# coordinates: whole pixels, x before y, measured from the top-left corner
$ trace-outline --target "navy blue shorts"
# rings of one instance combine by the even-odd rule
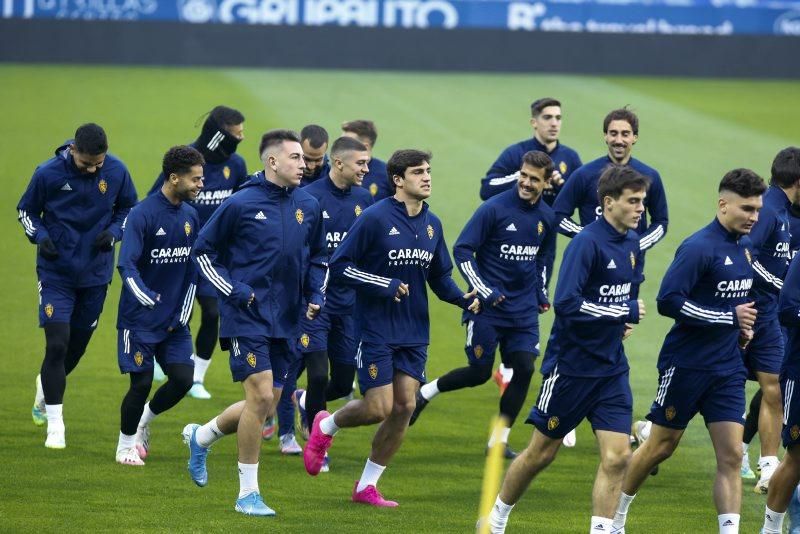
[[[208,279],[203,276],[197,276],[196,293],[196,297],[211,297],[218,298],[218,292]]]
[[[800,443],[800,392],[796,395],[794,394],[798,380],[782,375],[780,380],[783,403],[783,419],[782,440],[784,448],[789,448],[789,447]]]
[[[427,359],[427,345],[402,346],[396,345],[367,343],[362,341],[359,347],[356,360],[358,379],[361,395],[365,394],[367,390],[392,383],[395,372],[401,372],[415,379],[421,383],[425,383],[425,367]]]
[[[188,327],[168,333],[163,339],[156,340],[153,336],[126,329],[118,329],[118,363],[121,373],[136,373],[151,370],[154,364],[154,358],[164,368],[171,364],[180,364],[194,367],[192,338]]]
[[[518,327],[504,327],[491,324],[479,315],[466,322],[466,337],[465,352],[470,364],[485,365],[493,365],[496,351],[499,344],[502,362],[506,363],[506,356],[516,352],[528,352],[539,356],[539,332],[537,326],[524,328]]]
[[[44,282],[38,282],[39,294],[39,322],[40,328],[49,323],[68,323],[71,327],[87,330],[96,328],[98,320],[103,308],[107,292],[108,285],[103,285],[81,288],[70,288]]]
[[[673,367],[659,371],[659,384],[656,397],[646,418],[655,424],[674,429],[685,429],[692,418],[698,413],[702,413],[706,425],[716,422],[732,422],[744,424],[746,371],[742,369],[720,373]]]
[[[594,431],[607,431],[631,434],[633,403],[628,371],[610,377],[579,377],[558,375],[558,366],[544,378],[536,405],[532,409],[525,423],[533,425],[545,435],[553,439],[561,439],[585,418],[589,420]]]
[[[282,388],[288,376],[289,368],[297,355],[286,339],[272,338],[265,336],[256,336],[252,337],[235,337],[229,338],[230,350],[229,362],[234,383],[245,380],[249,376],[264,371],[273,371],[273,383],[275,388]]]
[[[358,343],[356,323],[352,315],[327,314],[324,310],[315,319],[309,320],[303,316],[300,325],[302,333],[298,341],[297,348],[303,354],[312,352],[327,351],[330,361],[355,366]]]
[[[757,320],[754,331],[754,336],[744,353],[744,362],[749,372],[748,379],[756,380],[755,372],[779,374],[784,356],[785,339],[778,318],[771,318],[762,322]]]

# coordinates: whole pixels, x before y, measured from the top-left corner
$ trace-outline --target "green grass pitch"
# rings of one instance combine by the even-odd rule
[[[335,532],[469,532],[476,518],[488,422],[497,409],[498,390],[493,384],[440,397],[429,407],[382,478],[381,491],[402,503],[397,510],[376,510],[349,504],[350,492],[368,454],[374,427],[340,433],[331,452],[331,473],[313,479],[305,474],[300,458],[280,456],[276,441],[263,444],[260,474],[262,494],[279,515],[273,519],[245,518],[233,512],[237,483],[234,437],[218,442],[209,458],[210,485],[202,490],[190,482],[185,467],[187,452],[179,433],[186,422],[204,422],[229,403],[242,397],[240,386],[231,383],[226,355],[217,351],[206,382],[214,397],[210,402],[187,399],[153,423],[152,454],[142,470],[114,464],[120,402],[128,384],[116,366],[115,315],[120,286],[115,276],[98,330],[81,365],[68,380],[65,408],[68,448],[59,452],[43,448],[44,432],[30,421],[34,379],[43,355],[43,337],[36,324],[35,252],[16,220],[15,207],[35,167],[82,122],[95,121],[106,127],[112,151],[128,164],[141,196],[150,187],[167,147],[195,139],[198,116],[220,102],[241,109],[248,117],[241,152],[256,171],[258,138],[266,129],[320,123],[335,137],[341,120],[373,118],[381,131],[375,154],[386,159],[395,148],[420,147],[434,151],[432,209],[442,218],[450,245],[478,203],[479,180],[502,148],[530,135],[527,107],[533,99],[551,94],[562,99],[565,119],[562,138],[588,161],[603,154],[601,123],[606,111],[629,103],[640,115],[641,131],[634,155],[662,172],[671,212],[668,236],[649,253],[643,295],[651,312],[625,345],[631,364],[636,418],[644,415],[656,392],[656,357],[670,321],[656,315],[654,299],[661,277],[679,241],[714,217],[716,186],[724,171],[744,165],[766,176],[776,151],[798,141],[800,83],[786,82],[582,77],[577,76],[432,74],[265,70],[218,70],[28,66],[0,65],[2,209],[0,279],[0,466],[0,531],[224,531]],[[717,532],[711,492],[715,466],[709,437],[698,419],[689,428],[677,453],[645,486],[630,511],[629,532]],[[562,450],[553,466],[536,480],[511,516],[508,532],[584,532],[591,512],[590,494],[597,463],[597,449],[588,424],[579,427],[577,448]],[[457,309],[434,301],[431,308],[432,334],[428,374],[432,378],[464,362],[462,333]],[[744,484],[742,532],[756,532],[762,521],[764,499]],[[511,433],[511,445],[523,448],[532,428],[519,422]],[[521,420],[537,395],[542,376],[536,375]],[[549,334],[552,312],[542,322],[543,339]]]

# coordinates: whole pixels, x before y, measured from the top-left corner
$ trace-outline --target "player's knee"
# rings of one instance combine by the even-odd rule
[[[143,401],[146,400],[152,387],[152,375],[147,373],[136,373],[131,375],[131,380],[129,389],[132,396]]]
[[[393,407],[393,413],[397,415],[402,417],[406,417],[410,418],[414,411],[416,406],[416,401],[414,397],[404,400],[395,400]]]
[[[340,398],[348,395],[352,390],[352,379],[348,380],[338,380],[332,379],[329,383],[328,388],[329,392],[328,396],[329,400],[334,399]]]
[[[629,447],[618,450],[608,451],[603,455],[602,464],[605,471],[610,472],[620,472],[626,470],[630,462],[632,454]]]
[[[173,385],[175,389],[184,394],[188,393],[191,388],[193,384],[193,378],[191,375],[181,374],[176,376],[170,376],[169,379]]]
[[[45,356],[47,360],[56,361],[62,361],[65,359],[68,349],[68,339],[64,336],[48,336],[46,342]]]
[[[762,387],[763,396],[762,397],[762,402],[768,405],[772,408],[776,408],[782,406],[780,386],[777,382],[773,384],[771,383]]]
[[[205,297],[200,299],[201,307],[201,322],[207,324],[215,324],[219,319],[219,310],[216,298],[209,298]]]
[[[512,379],[518,376],[521,378],[525,378],[530,379],[534,372],[534,362],[533,358],[526,357],[524,358],[518,358],[514,364],[512,368],[514,372]]]
[[[491,378],[492,372],[492,367],[489,365],[470,365],[469,385],[470,387],[480,385],[486,383]]]
[[[327,374],[323,373],[313,373],[313,374],[309,371],[307,378],[307,386],[309,390],[322,391],[326,388],[328,383],[328,379]]]

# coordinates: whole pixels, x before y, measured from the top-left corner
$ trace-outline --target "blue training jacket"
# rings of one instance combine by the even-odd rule
[[[778,187],[771,185],[763,196],[763,206],[749,236],[753,247],[753,267],[755,276],[752,292],[758,312],[757,321],[760,322],[774,317],[777,312],[778,295],[783,285],[783,279],[787,271],[790,258],[791,231],[788,211],[791,204],[786,194]]]
[[[602,215],[597,192],[599,177],[607,167],[614,164],[607,155],[587,163],[574,172],[568,181],[564,184],[553,205],[559,226],[559,232],[568,237],[574,237],[585,226]],[[641,251],[647,251],[665,236],[668,224],[668,213],[667,200],[662,181],[658,172],[635,158],[631,158],[627,165],[649,178],[651,182],[645,199],[646,215],[642,217],[637,231],[640,237]],[[575,209],[578,209],[580,225],[571,218]]]
[[[106,230],[112,234],[115,241],[121,240],[123,233],[122,225],[130,209],[136,204],[137,195],[132,179],[124,163],[111,154],[107,154],[103,166],[94,174],[81,174],[75,165],[69,149],[72,139],[55,149],[55,156],[37,167],[17,207],[19,220],[30,242],[38,245],[49,237],[59,252],[59,257],[52,261],[37,255],[37,274],[40,282],[57,284],[77,288],[109,284],[113,275],[114,253],[100,251],[93,246],[97,235]]]
[[[715,372],[727,372],[743,369],[743,361],[738,344],[740,329],[735,309],[738,305],[752,301],[750,294],[754,275],[752,266],[753,248],[748,236],[741,236],[728,232],[716,218],[710,224],[688,237],[677,249],[674,260],[665,273],[657,298],[658,312],[662,315],[675,319],[675,323],[665,338],[658,360],[658,368],[662,371],[674,366],[691,369]]]
[[[118,311],[117,328],[135,331],[146,342],[159,342],[167,336],[168,330],[186,327],[190,318],[196,287],[197,271],[190,259],[190,253],[198,235],[199,223],[198,212],[185,201],[175,206],[159,191],[145,199],[131,210],[125,223],[125,235],[121,246],[117,267],[123,282]]]
[[[800,260],[796,256],[791,262],[785,279],[783,288],[780,293],[778,306],[780,323],[785,327],[786,339],[784,358],[782,366],[782,373],[795,380],[800,379]]]
[[[307,302],[323,306],[327,275],[327,258],[324,228],[318,201],[301,188],[284,188],[267,181],[262,171],[254,175],[242,188],[219,207],[200,232],[192,254],[200,272],[218,291],[221,317],[220,337],[255,336],[294,339],[299,335],[299,319]],[[248,306],[249,296],[254,293],[256,299]]]
[[[514,144],[506,148],[488,170],[486,176],[481,180],[480,197],[484,200],[511,188],[516,184],[522,164],[522,159],[525,153],[531,151],[540,151],[545,153],[553,160],[554,168],[558,170],[566,182],[572,173],[582,165],[579,155],[575,150],[559,142],[553,150],[548,153],[546,146],[542,144],[534,137]],[[552,206],[558,193],[564,185],[543,191],[543,198],[548,205]]]
[[[588,377],[614,376],[629,369],[622,341],[625,323],[639,323],[638,289],[642,279],[641,253],[637,233],[631,230],[625,233],[618,232],[603,216],[586,226],[566,247],[556,287],[554,302],[555,319],[540,372],[546,375],[553,372],[567,376]]]
[[[203,166],[203,188],[196,199],[189,203],[197,210],[201,227],[211,216],[221,203],[248,182],[250,178],[247,173],[245,160],[239,155],[235,153],[223,163],[210,163],[206,162]],[[148,196],[160,191],[165,179],[162,171],[156,179],[148,194]],[[197,148],[194,144],[190,145]]]
[[[541,198],[533,205],[519,197],[517,187],[494,196],[480,206],[464,227],[453,248],[453,255],[460,271],[472,288],[477,288],[482,304],[482,316],[498,326],[525,326],[538,325],[538,306],[549,304],[544,283],[553,264],[556,234],[555,215],[551,208]],[[506,299],[495,307],[491,305],[502,294]]]
[[[451,277],[453,267],[443,235],[441,222],[429,209],[426,202],[419,214],[412,217],[408,215],[405,204],[391,196],[372,205],[356,220],[346,238],[337,248],[331,260],[332,283],[353,286],[357,292],[355,318],[361,329],[362,340],[373,343],[404,345],[428,345],[430,331],[426,282],[441,300],[463,307],[469,304]],[[409,294],[398,303],[393,300],[401,281],[409,285]]]
[[[344,239],[353,224],[366,208],[373,204],[373,198],[366,189],[356,186],[342,190],[335,185],[329,175],[322,178],[305,187],[303,190],[316,198],[320,205],[326,238],[328,256],[332,257],[336,249]],[[350,286],[338,284],[331,284],[327,290],[325,308],[328,314],[352,314],[355,303],[355,290]]]

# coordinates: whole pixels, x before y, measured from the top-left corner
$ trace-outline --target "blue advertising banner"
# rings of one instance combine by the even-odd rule
[[[2,18],[152,21],[181,21],[187,23],[249,24],[254,25],[383,27],[387,28],[500,29],[517,31],[708,35],[758,34],[800,36],[800,1],[734,0],[540,0],[536,1],[504,0],[2,0]]]

